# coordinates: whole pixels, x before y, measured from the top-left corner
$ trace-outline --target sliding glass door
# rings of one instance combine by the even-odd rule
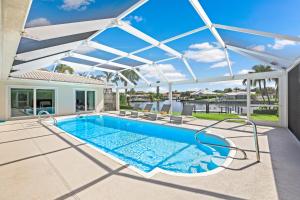
[[[51,89],[37,89],[36,92],[36,115],[41,111],[46,111],[50,113],[51,114],[55,114],[55,90]]]
[[[11,91],[11,117],[29,116],[34,115],[34,90],[32,89],[12,88]]]
[[[77,90],[75,94],[76,102],[75,106],[76,108],[76,112],[80,112],[89,111],[95,110],[95,91],[89,91],[81,90]]]
[[[43,110],[48,112],[51,114],[55,114],[55,90],[53,89],[49,89],[19,88],[11,88],[10,91],[11,100],[10,98],[11,105],[10,107],[11,113],[11,117],[16,117],[29,116],[38,115],[39,112]]]

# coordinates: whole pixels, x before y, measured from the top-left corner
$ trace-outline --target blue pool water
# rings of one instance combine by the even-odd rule
[[[100,149],[108,153],[145,172],[150,172],[156,168],[178,173],[185,173],[189,174],[206,172],[214,169],[223,164],[229,153],[230,149],[197,144],[194,138],[195,131],[187,129],[161,125],[109,116],[86,116],[86,117],[66,119],[58,122],[57,126],[63,130]],[[221,138],[208,134],[200,134],[199,138],[201,141],[215,144],[228,145],[226,141]]]

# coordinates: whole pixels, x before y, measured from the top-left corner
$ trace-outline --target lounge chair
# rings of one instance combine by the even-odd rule
[[[131,111],[131,112],[130,116],[136,118],[141,117],[139,116],[143,115],[143,113],[138,111]],[[152,108],[153,104],[146,104],[143,110],[143,112],[150,112]]]
[[[185,105],[184,104],[183,109],[180,116],[172,116],[171,114],[170,118],[170,122],[182,124],[183,122],[184,117],[191,116],[192,116],[193,111],[195,106],[193,105]]]
[[[159,113],[149,113],[147,117],[149,117],[147,118],[154,121],[157,120],[159,116],[167,116],[169,113],[171,106],[170,104],[164,104],[161,109]]]
[[[129,113],[125,110],[121,110],[119,114],[121,116],[126,116],[130,114],[131,113]],[[140,109],[140,104],[134,104],[133,108],[131,109],[136,111]]]

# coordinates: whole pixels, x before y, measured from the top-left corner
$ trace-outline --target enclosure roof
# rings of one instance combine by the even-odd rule
[[[23,74],[15,75],[10,76],[13,78],[24,79],[36,80],[55,81],[59,82],[78,83],[90,84],[99,85],[104,85],[104,81],[102,80],[93,79],[84,77],[77,75],[71,74],[67,74],[51,72],[40,70],[36,70],[29,72]]]
[[[57,5],[57,3],[43,2],[35,0],[32,4],[11,72],[11,76],[23,76],[29,72],[43,68],[54,70],[58,64],[64,64],[75,68],[78,73],[87,76],[94,74],[101,76],[104,72],[113,74],[121,80],[127,82],[127,86],[134,87],[138,84],[152,86],[156,83],[173,83],[186,81],[197,82],[200,78],[230,76],[230,77],[251,71],[251,66],[262,64],[271,66],[272,70],[284,71],[290,67],[299,59],[300,45],[300,30],[297,26],[298,12],[292,12],[299,2],[284,2],[276,0],[272,3],[262,2],[245,1],[245,4],[235,5],[229,2],[224,3],[216,0],[208,1],[188,0],[169,1],[149,0],[135,0],[121,1],[117,0],[87,1],[71,4],[64,0],[62,5]],[[126,75],[125,70],[132,70],[141,79],[136,83],[132,83]],[[48,15],[54,23],[45,18],[33,18],[38,15]],[[292,27],[288,26],[281,17],[296,25]],[[273,20],[273,15],[277,17],[278,23]],[[267,14],[270,18],[264,18]],[[252,20],[251,17],[260,20]]]

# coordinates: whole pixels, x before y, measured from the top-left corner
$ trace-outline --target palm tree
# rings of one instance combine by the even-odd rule
[[[122,81],[123,82],[125,87],[129,84],[123,79],[118,76],[114,73],[106,72],[105,71],[103,76],[106,80],[108,82],[110,81],[117,84],[118,86],[118,81]],[[138,83],[137,82],[140,78],[134,71],[130,70],[126,70],[121,72],[126,78],[134,84]],[[128,92],[128,90],[126,87],[125,92],[125,97]],[[128,103],[129,105],[129,101],[127,101]],[[138,68],[137,70],[139,70]]]
[[[279,86],[278,88],[279,83],[279,79],[277,78],[273,78],[269,81],[274,81],[275,83],[275,87],[276,95],[275,98],[276,96],[275,100],[278,102]]]
[[[59,64],[57,67],[56,65],[55,72],[62,73],[66,73],[66,72],[70,74],[74,74],[74,69],[71,67],[67,65],[63,64]]]
[[[157,98],[159,98],[160,90],[159,84],[156,89],[156,94]],[[157,84],[161,83],[159,82],[161,81],[156,81]]]
[[[256,80],[250,82],[251,85],[256,87],[257,85],[259,86],[259,90],[261,94],[262,98],[265,104],[265,102],[264,94],[268,95],[267,96],[268,102],[270,105],[270,98],[267,90],[266,83],[266,79],[254,79]],[[260,65],[256,65],[251,68],[254,70],[248,73],[255,73],[266,72],[273,71],[271,67],[270,66]],[[245,79],[244,81],[243,79],[243,84],[246,85],[247,79]],[[264,88],[263,90],[262,88],[262,83]]]
[[[116,83],[118,86],[118,81],[120,80],[118,76],[115,75],[115,73],[109,72],[103,72],[103,75],[100,76],[105,79],[107,83],[109,82]]]
[[[110,81],[114,83],[118,84],[118,80],[119,81],[125,82],[124,83],[125,88],[128,84],[127,82],[118,76],[114,73],[108,72],[103,72],[103,73],[102,77],[105,78],[106,82],[110,82]],[[130,70],[126,70],[121,72],[128,80],[135,84],[137,83],[137,82],[140,78],[134,71]],[[125,93],[127,93],[127,91],[129,90],[125,89]]]
[[[139,82],[140,77],[132,70],[126,70],[121,72],[122,74],[123,75],[131,82],[134,84],[137,84],[138,80]],[[118,80],[120,80],[124,83],[125,89],[125,97],[128,92],[128,89],[126,88],[128,84],[127,81],[126,81],[122,78],[118,76]],[[128,95],[128,101],[127,99],[128,106],[130,106],[130,102],[129,101],[130,97]],[[137,70],[139,70],[138,67]]]
[[[250,80],[250,85],[254,87],[257,87],[258,84],[260,95],[261,93],[262,98],[264,102],[265,105],[265,99],[262,91],[261,80],[262,79],[256,79],[254,80]],[[247,79],[244,79],[243,81],[243,85],[247,85]],[[248,72],[251,73],[256,73],[254,72]]]
[[[140,78],[134,71],[130,70],[126,70],[121,72],[122,74],[123,75],[131,82],[134,84],[138,84],[136,83],[138,82]],[[124,86],[127,87],[128,83],[124,80],[121,77],[121,81],[124,82]],[[127,94],[127,90],[128,91],[126,87],[125,92],[125,94]],[[138,68],[137,70],[139,70]]]
[[[110,82],[113,78],[114,77],[114,73],[108,72],[103,72],[103,73],[102,77],[105,78],[106,82]]]

